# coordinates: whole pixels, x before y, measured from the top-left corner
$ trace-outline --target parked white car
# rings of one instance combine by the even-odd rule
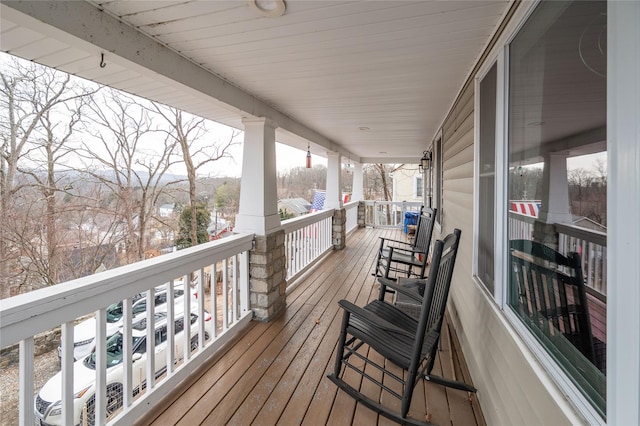
[[[78,425],[83,421],[83,406],[87,406],[87,424],[95,425],[95,383],[96,373],[95,369],[96,355],[94,350],[90,355],[74,363],[73,372],[74,383],[73,424]],[[106,341],[107,366],[106,371],[107,395],[107,417],[122,406],[123,396],[123,334],[121,328]],[[62,409],[61,393],[62,385],[62,372],[58,372],[41,388],[34,401],[36,424],[43,426],[50,425],[62,425],[61,413]],[[132,393],[136,395],[146,387],[146,370],[147,356],[146,333],[147,321],[144,317],[132,325],[133,344],[132,348],[134,368],[132,370],[134,388]],[[167,327],[166,312],[157,312],[155,316],[155,378],[159,377],[166,371]],[[184,316],[180,314],[175,320],[175,337],[176,359],[182,359],[184,355]],[[192,312],[190,316],[191,324],[191,350],[196,349],[198,342],[199,316]],[[205,340],[212,334],[211,316],[205,312]]]
[[[96,332],[96,320],[94,316],[81,322],[74,327],[74,361],[82,359],[91,353],[96,344],[95,340]],[[118,331],[123,323],[123,303],[119,302],[106,307],[106,336],[109,337]],[[135,321],[146,315],[147,300],[144,293],[139,293],[132,298],[132,320]],[[155,299],[155,312],[166,312],[167,294],[167,290],[165,285],[156,288]],[[184,300],[184,287],[181,283],[174,287],[174,303],[178,311],[182,311]],[[195,294],[192,292],[192,307],[196,303]],[[62,350],[61,345],[58,348],[58,356],[61,360]]]

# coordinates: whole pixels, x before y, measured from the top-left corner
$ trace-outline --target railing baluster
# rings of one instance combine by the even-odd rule
[[[228,276],[227,271],[228,263],[228,259],[225,258],[222,263],[223,264],[222,269],[222,282],[223,304],[223,328],[226,332],[229,326],[229,317],[228,294]]]
[[[211,285],[211,312],[213,324],[213,333],[216,338],[219,335],[218,330],[218,309],[217,297],[218,279],[218,275],[217,268],[218,262],[217,262],[211,266],[212,270]]]
[[[124,353],[123,361],[124,365],[123,382],[123,405],[126,411],[133,401],[132,392],[134,383],[133,382],[133,376],[132,347],[132,301],[130,297],[123,300],[123,355]]]
[[[146,387],[148,392],[154,387],[155,383],[155,317],[154,319],[155,311],[155,288],[152,288],[147,291],[146,318],[146,327],[147,325],[146,334],[146,353],[147,357],[146,368]]]
[[[240,253],[240,273],[241,299],[241,309],[243,314],[250,311],[250,306],[249,283],[249,254],[247,251]]]
[[[168,376],[172,374],[174,370],[174,363],[176,355],[174,347],[175,343],[175,299],[174,294],[175,282],[172,278],[167,285],[167,330],[166,351],[167,373]],[[190,291],[190,287],[186,284],[183,289],[185,292],[183,297],[189,297]]]
[[[233,270],[232,279],[232,322],[235,323],[239,319],[238,310],[238,282],[239,284],[238,277],[238,265],[239,259],[237,254],[232,257],[232,272]]]
[[[73,384],[74,376],[73,371],[74,355],[73,351],[74,335],[74,322],[70,321],[63,324],[61,337],[62,341],[62,423],[66,425],[74,423],[73,416]]]
[[[35,422],[33,406],[34,384],[34,338],[30,337],[20,341],[19,346],[19,414],[20,418],[19,423],[20,426],[32,426]],[[3,392],[7,392],[6,388]]]
[[[106,417],[106,370],[107,366],[106,351],[106,308],[96,311],[96,364],[95,368],[96,374],[95,415],[95,424],[104,424]]]
[[[198,311],[197,313],[199,321],[198,324],[199,331],[198,338],[198,345],[201,349],[204,347],[206,339],[205,338],[205,313],[204,300],[205,296],[204,287],[205,272],[204,268],[199,269],[199,274],[197,282],[197,292],[198,296],[197,300],[198,306]],[[187,289],[189,299],[191,296],[191,288],[189,285]]]
[[[186,295],[183,299],[183,314],[182,312],[183,320],[183,362],[186,363],[191,357],[191,350],[190,352],[191,344],[191,319],[190,315],[191,311],[191,299],[190,294],[188,298]],[[183,279],[184,287],[189,289],[190,283],[190,274],[185,274],[182,279]]]

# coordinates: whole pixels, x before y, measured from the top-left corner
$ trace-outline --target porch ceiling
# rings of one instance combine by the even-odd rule
[[[197,114],[239,128],[243,116],[265,116],[279,123],[278,141],[304,149],[310,140],[313,152],[323,155],[326,150],[339,151],[359,162],[416,162],[434,135],[474,63],[511,2],[507,1],[366,1],[287,1],[285,15],[275,18],[262,17],[247,1],[111,1],[1,2],[0,48],[4,51]],[[102,52],[107,66],[100,67]]]

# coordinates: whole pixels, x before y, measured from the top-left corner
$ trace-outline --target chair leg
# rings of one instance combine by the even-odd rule
[[[341,389],[358,402],[377,413],[390,419],[400,424],[406,425],[425,426],[432,426],[432,423],[422,421],[401,415],[399,413],[392,411],[386,407],[364,395],[339,378],[330,373],[327,377]]]
[[[336,357],[334,369],[334,373],[336,377],[339,377],[342,365],[342,361],[344,354],[344,347],[346,340],[346,333],[347,326],[349,322],[350,314],[348,311],[344,311],[342,323],[341,331],[338,342],[338,345],[336,349]]]
[[[455,381],[443,378],[444,377],[429,374],[425,374],[424,378],[428,381],[442,385],[448,387],[473,393],[477,392],[476,388],[463,382]]]

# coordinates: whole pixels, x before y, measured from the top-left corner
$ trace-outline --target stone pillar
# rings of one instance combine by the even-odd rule
[[[366,227],[366,207],[364,201],[360,201],[358,204],[357,212],[358,216],[358,228],[362,228]]]
[[[268,235],[255,237],[255,248],[251,250],[249,258],[250,268],[250,306],[254,313],[254,318],[260,321],[268,321],[280,313],[286,306],[286,262],[284,242],[285,238],[284,230],[279,230]]]
[[[332,219],[332,242],[335,250],[343,250],[346,244],[346,209],[341,208],[339,209],[335,209]]]

